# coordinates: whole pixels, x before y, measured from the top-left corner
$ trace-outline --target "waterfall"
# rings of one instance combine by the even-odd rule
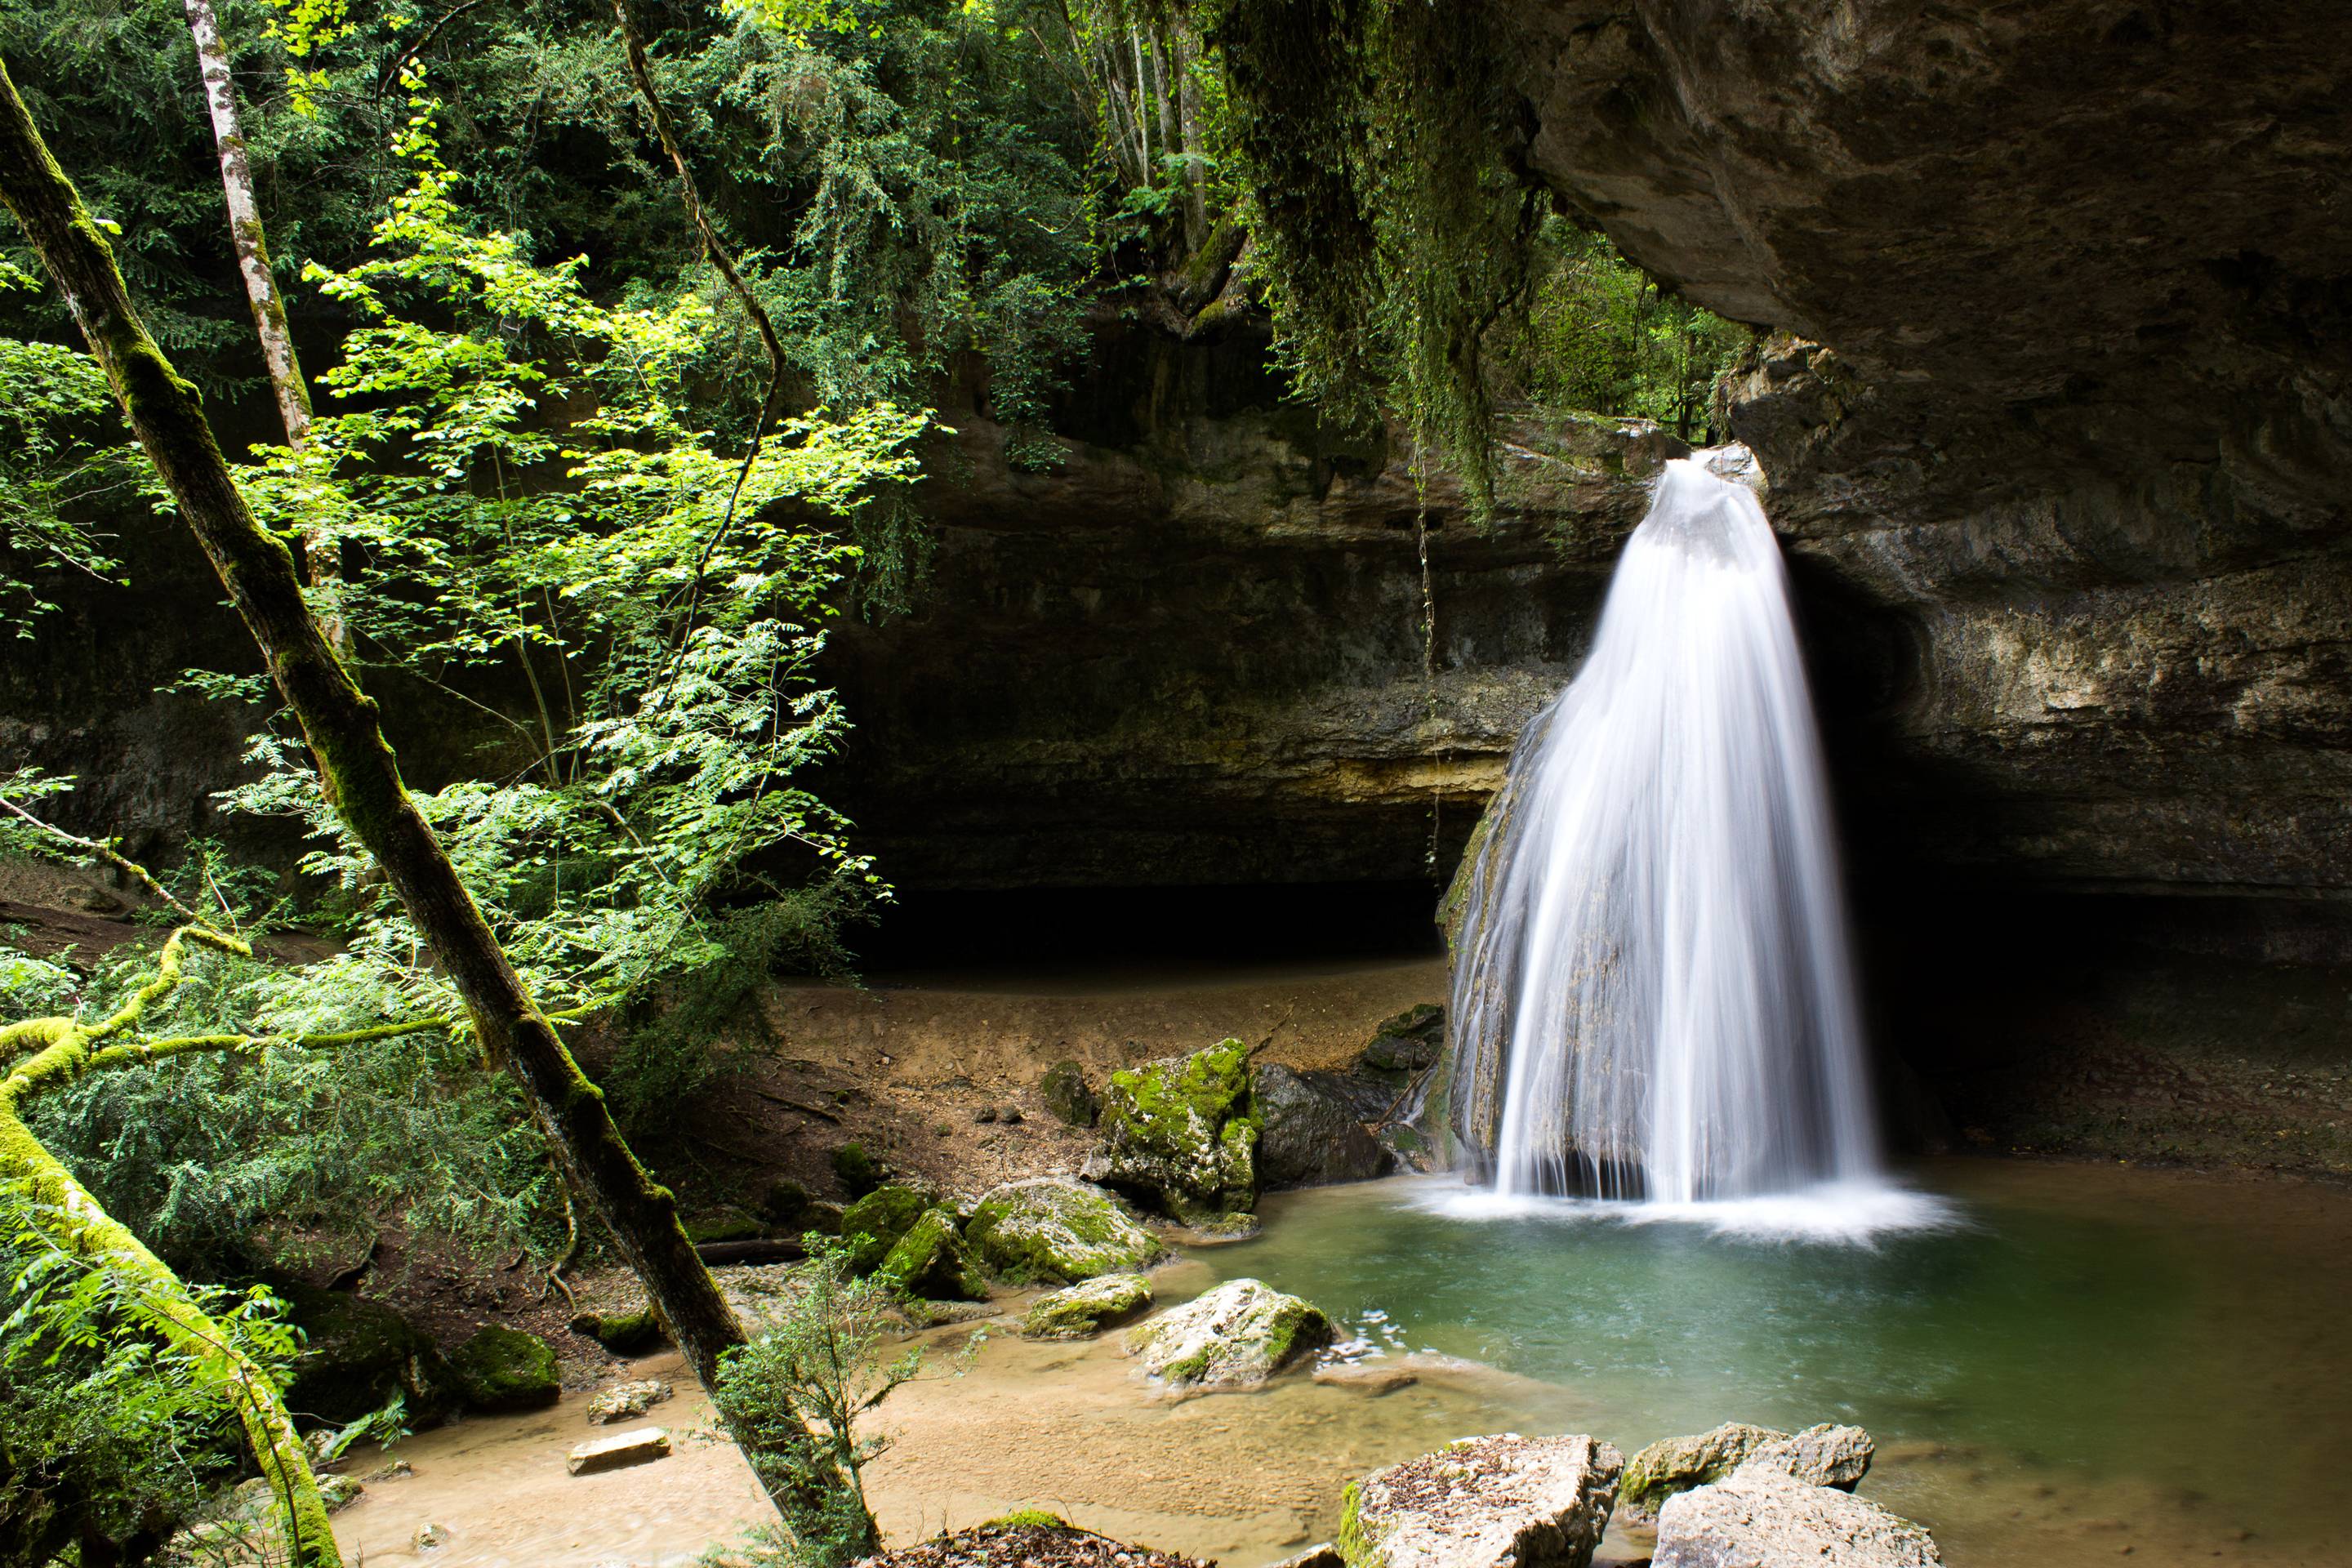
[[[1506,1195],[1568,1193],[1675,1205],[1786,1194],[1827,1183],[1874,1183],[1880,1172],[1822,765],[1778,546],[1754,494],[1712,472],[1704,455],[1667,464],[1615,570],[1592,647],[1573,682],[1527,726],[1466,869],[1468,891],[1454,942],[1453,1120],[1470,1161]]]

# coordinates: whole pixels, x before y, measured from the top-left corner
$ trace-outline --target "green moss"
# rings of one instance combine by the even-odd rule
[[[1200,1381],[1207,1372],[1212,1359],[1213,1346],[1204,1345],[1192,1353],[1167,1364],[1160,1374],[1170,1383],[1187,1384]]]
[[[484,1327],[450,1355],[450,1365],[466,1401],[478,1409],[495,1411],[537,1408],[554,1403],[560,1395],[561,1385],[556,1359],[551,1348],[531,1333],[495,1324]]]
[[[985,1300],[987,1293],[983,1271],[957,1232],[954,1215],[943,1208],[934,1207],[922,1214],[893,1247],[874,1271],[875,1278],[905,1293],[931,1299]]]
[[[845,1194],[854,1200],[868,1195],[881,1184],[884,1175],[883,1166],[860,1143],[853,1141],[835,1147],[831,1155],[832,1167]]]
[[[1049,1511],[1031,1509],[1013,1511],[986,1521],[980,1528],[985,1530],[1038,1529],[1068,1530],[1074,1528],[1062,1517]]]
[[[387,1304],[298,1283],[275,1287],[307,1341],[287,1394],[289,1408],[337,1424],[355,1420],[379,1408],[395,1390],[406,1395],[411,1411],[422,1415],[446,1405],[449,1371],[430,1341]]]
[[[1037,1339],[1079,1339],[1095,1334],[1109,1322],[1132,1315],[1149,1305],[1153,1296],[1150,1286],[1139,1275],[1113,1273],[1041,1297],[1027,1311],[1020,1331],[1024,1337]]]
[[[992,1191],[978,1204],[964,1234],[991,1267],[1016,1282],[1072,1282],[1146,1267],[1160,1256],[1160,1246],[1107,1194],[1070,1182],[1050,1180],[1011,1184]]]
[[[1360,1482],[1350,1480],[1343,1491],[1341,1517],[1333,1545],[1349,1568],[1380,1568],[1384,1555],[1361,1518]]]
[[[618,1355],[633,1355],[651,1348],[663,1335],[663,1327],[656,1312],[649,1306],[635,1311],[609,1314],[594,1312],[583,1313],[571,1321],[572,1330],[591,1335],[605,1349]]]
[[[856,1273],[868,1274],[880,1267],[890,1252],[932,1205],[931,1195],[912,1186],[894,1184],[877,1188],[849,1206],[842,1216],[841,1234],[847,1247],[849,1267]]]

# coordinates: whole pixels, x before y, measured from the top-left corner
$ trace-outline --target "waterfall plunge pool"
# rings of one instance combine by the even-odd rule
[[[1961,1223],[1858,1246],[1743,1239],[1698,1226],[1538,1215],[1475,1219],[1446,1214],[1447,1184],[1414,1178],[1270,1196],[1261,1238],[1193,1253],[1154,1275],[1161,1306],[1245,1274],[1308,1296],[1419,1382],[1377,1397],[1292,1373],[1264,1392],[1168,1402],[1150,1396],[1111,1335],[1086,1344],[1030,1344],[995,1325],[956,1376],[969,1327],[932,1331],[932,1375],[897,1393],[878,1415],[896,1443],[869,1473],[877,1510],[894,1543],[1034,1506],[1120,1537],[1252,1568],[1331,1535],[1347,1479],[1473,1432],[1587,1430],[1624,1448],[1734,1418],[1791,1427],[1819,1420],[1859,1421],[1880,1443],[1864,1494],[1932,1527],[1954,1568],[2107,1563],[2352,1568],[2352,1194],[2322,1186],[2125,1168],[1967,1160],[1914,1173]],[[709,1415],[672,1353],[635,1368],[683,1385],[656,1416],[681,1438],[676,1458],[636,1469],[570,1479],[561,1456],[588,1433],[579,1392],[551,1411],[468,1420],[407,1441],[414,1477],[378,1484],[337,1520],[339,1536],[382,1568],[685,1564],[761,1514],[762,1505],[732,1449],[696,1433]],[[418,1559],[408,1537],[427,1518],[451,1532],[448,1547]],[[1640,1561],[1647,1537],[1615,1529],[1602,1560]]]

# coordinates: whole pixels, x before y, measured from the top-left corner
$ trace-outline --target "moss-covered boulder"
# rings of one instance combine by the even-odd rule
[[[889,1184],[877,1188],[847,1207],[843,1213],[840,1231],[847,1254],[848,1265],[856,1274],[869,1274],[879,1268],[894,1247],[936,1204],[936,1194],[928,1189],[909,1184]]]
[[[1046,1294],[1031,1306],[1018,1331],[1029,1339],[1086,1339],[1146,1309],[1153,1299],[1149,1282],[1140,1274],[1120,1273],[1105,1275]]]
[[[1256,1152],[1260,1128],[1254,1113],[1247,1047],[1231,1038],[1185,1058],[1161,1060],[1113,1073],[1104,1098],[1100,1123],[1102,1142],[1085,1165],[1085,1173],[1175,1217],[1188,1221],[1254,1208],[1257,1192]]]
[[[1145,1268],[1163,1255],[1160,1242],[1135,1220],[1115,1195],[1098,1187],[1064,1178],[1044,1177],[1005,1184],[991,1190],[977,1203],[965,1230],[966,1238],[988,1264],[1009,1278],[1022,1281],[1074,1282]]]
[[[556,1356],[550,1346],[532,1333],[492,1323],[479,1330],[451,1354],[448,1363],[467,1404],[479,1410],[502,1411],[538,1408],[555,1403],[562,1392]]]
[[[1740,1423],[1727,1423],[1705,1433],[1660,1440],[1640,1450],[1624,1467],[1620,1487],[1620,1501],[1628,1508],[1654,1515],[1668,1498],[1727,1477],[1756,1450],[1789,1437],[1787,1433]]]
[[[875,1278],[908,1295],[934,1300],[980,1300],[987,1299],[986,1271],[958,1231],[955,1215],[946,1208],[934,1206],[919,1215],[890,1249],[874,1271]]]
[[[1039,1094],[1049,1111],[1065,1123],[1074,1127],[1092,1127],[1099,1116],[1099,1102],[1081,1064],[1069,1058],[1051,1065],[1041,1078],[1038,1085]]]
[[[698,1246],[756,1239],[766,1235],[765,1228],[758,1218],[741,1209],[730,1207],[700,1214],[684,1222],[684,1228],[690,1241]]]
[[[641,1298],[633,1304],[581,1312],[570,1321],[569,1327],[574,1331],[593,1337],[604,1349],[619,1356],[637,1355],[650,1350],[662,1341],[665,1330],[658,1315],[649,1302]]]
[[[455,1378],[430,1339],[387,1304],[352,1294],[292,1283],[273,1287],[288,1304],[291,1320],[304,1335],[304,1347],[295,1364],[286,1404],[296,1413],[341,1426],[381,1408],[395,1392],[404,1396],[411,1416],[430,1416],[450,1408],[455,1397]]]
[[[1274,1289],[1256,1279],[1243,1279],[1226,1282],[1191,1302],[1156,1317],[1129,1332],[1125,1349],[1171,1392],[1183,1393],[1255,1388],[1333,1338],[1333,1326],[1326,1314],[1308,1301]]]

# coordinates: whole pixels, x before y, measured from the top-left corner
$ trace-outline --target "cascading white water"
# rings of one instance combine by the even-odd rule
[[[1777,544],[1754,494],[1710,471],[1704,455],[1668,463],[1615,571],[1593,645],[1579,675],[1523,733],[1471,871],[1453,984],[1456,1124],[1506,1195],[1567,1192],[1677,1205],[1790,1193],[1822,1183],[1874,1183],[1880,1169],[1819,745]]]

